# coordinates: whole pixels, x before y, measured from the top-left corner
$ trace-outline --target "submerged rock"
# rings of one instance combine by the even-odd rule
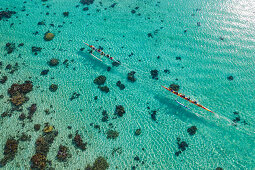
[[[7,81],[8,77],[6,76],[2,76],[1,80],[0,78],[0,83],[3,84]]]
[[[41,154],[46,156],[44,157],[46,157],[49,151],[50,147],[58,133],[58,132],[54,130],[48,133],[44,133],[43,136],[39,136],[37,139],[35,145],[36,143],[36,147],[35,149],[37,154]]]
[[[235,124],[236,123],[240,121],[241,120],[239,116],[236,117],[236,118],[232,120]]]
[[[96,170],[106,170],[109,166],[109,165],[104,157],[100,156],[95,160],[95,161],[93,165],[93,168],[91,169]]]
[[[186,147],[188,147],[188,144],[184,141],[180,142],[178,142],[178,148],[182,151],[186,150]]]
[[[8,112],[3,112],[1,115],[2,118],[8,116]]]
[[[109,117],[108,116],[107,111],[105,110],[103,110],[102,115],[103,115],[102,122],[107,122]]]
[[[0,20],[2,20],[4,18],[11,18],[12,15],[17,13],[14,11],[10,11],[6,10],[8,11],[0,11]]]
[[[191,136],[195,134],[197,130],[197,127],[195,126],[193,126],[189,128],[188,127],[187,131]]]
[[[121,105],[117,105],[115,110],[115,114],[116,114],[121,117],[124,115],[125,111],[123,106]]]
[[[83,10],[84,11],[88,11],[90,9],[88,7],[84,7]]]
[[[45,33],[44,38],[45,41],[51,41],[54,37],[55,35],[52,33]]]
[[[111,67],[108,66],[107,69],[108,73],[111,69]]]
[[[174,155],[179,156],[181,153],[181,151],[178,151],[174,153],[176,154]]]
[[[156,79],[157,81],[158,77],[158,70],[151,70],[150,73],[151,73],[152,79]]]
[[[84,5],[89,5],[93,4],[94,0],[80,0],[80,3]]]
[[[18,141],[13,138],[11,138],[7,140],[5,146],[4,151],[4,155],[13,155],[13,156],[17,153],[18,147]]]
[[[220,40],[224,40],[224,37],[220,36],[219,38]]]
[[[45,169],[46,165],[46,156],[40,153],[36,153],[31,159],[31,168],[41,169]]]
[[[119,90],[124,90],[125,89],[125,85],[120,82],[122,81],[117,81],[116,85],[121,89]]]
[[[68,157],[72,156],[69,154],[69,151],[67,147],[62,145],[60,145],[59,148],[57,156],[56,156],[59,161],[66,161]]]
[[[115,139],[119,136],[119,132],[118,132],[114,130],[109,130],[105,133],[107,134],[107,139]]]
[[[8,93],[11,97],[19,94],[25,94],[31,91],[32,91],[33,86],[31,81],[25,81],[25,83],[21,84],[12,84],[11,88],[8,89]]]
[[[35,55],[39,54],[38,53],[39,51],[40,53],[42,49],[43,48],[39,47],[32,46],[32,51],[34,54]]]
[[[49,71],[48,68],[47,70],[43,70],[41,73],[41,75],[47,75]]]
[[[152,120],[156,121],[156,111],[152,111],[151,116]]]
[[[47,63],[51,66],[57,66],[59,64],[59,60],[55,58],[53,58]]]
[[[48,133],[52,131],[53,131],[54,127],[49,125],[46,125],[43,130],[44,133]]]
[[[4,149],[4,158],[0,160],[0,167],[1,167],[5,166],[8,162],[13,160],[15,158],[18,148],[18,141],[13,138],[9,138],[6,142]]]
[[[33,86],[31,81],[24,81],[26,82],[20,85],[20,89],[21,91],[20,92],[24,94],[26,94],[30,92],[31,91],[32,91]]]
[[[77,132],[73,140],[74,145],[78,148],[79,148],[83,151],[86,150],[87,143],[83,143],[83,141],[81,137],[78,133],[79,132]]]
[[[135,156],[134,159],[135,161],[139,161],[141,159],[137,156]]]
[[[136,72],[134,71],[132,71],[128,73],[128,75],[127,79],[131,82],[135,82],[136,80],[136,78],[134,76]]]
[[[109,7],[113,8],[118,4],[116,3],[114,3]]]
[[[22,93],[20,94],[18,94],[12,97],[11,99],[11,103],[16,106],[19,106],[25,103],[27,99]]]
[[[10,64],[8,64],[5,69],[8,70],[10,70],[12,67],[12,65]]]
[[[29,111],[28,115],[28,119],[32,119],[33,114],[35,113],[37,109],[37,105],[36,104],[32,104],[28,109]]]
[[[167,68],[166,70],[165,68],[164,73],[168,73],[169,75],[170,72]]]
[[[51,92],[55,92],[58,88],[58,85],[55,84],[51,84],[49,88],[49,89]]]
[[[109,88],[106,86],[99,86],[99,89],[104,92],[107,93],[109,92]]]
[[[240,113],[236,111],[232,112],[236,115],[238,115]]]
[[[116,147],[114,148],[113,149],[111,155],[114,156],[116,154],[120,155],[122,152],[122,148],[120,147]]]
[[[120,65],[120,61],[115,61],[113,62],[112,63],[113,68],[114,67],[118,67]]]
[[[122,83],[120,82],[122,81],[117,81],[116,85],[119,87]]]
[[[79,94],[75,92],[74,92],[71,97],[70,99],[71,101],[79,97],[81,95]]]
[[[5,49],[9,55],[11,53],[15,50],[15,43],[7,43],[5,47]]]
[[[37,109],[37,105],[36,104],[32,104],[28,109],[29,113],[28,114],[30,115],[35,113]]]
[[[21,43],[17,46],[20,47],[24,46],[24,43]]]
[[[36,149],[35,147],[36,153],[39,153],[44,155],[47,155],[48,151],[49,151],[50,143],[48,143],[48,140],[47,142],[46,137],[41,136],[39,137],[38,137],[35,144],[36,144]]]
[[[70,134],[68,136],[69,139],[72,139],[72,136],[74,135]]]
[[[28,135],[24,133],[22,133],[22,135],[20,137],[20,141],[30,141],[31,139],[31,135]]]
[[[19,120],[24,120],[26,117],[27,116],[23,113],[21,113],[19,117]]]
[[[85,168],[85,170],[105,170],[110,167],[109,166],[109,165],[104,157],[100,156],[95,160],[95,163],[94,161],[93,166],[89,165],[88,164]]]
[[[137,136],[139,136],[141,133],[141,129],[136,129],[135,134]]]
[[[98,85],[103,85],[105,83],[106,79],[107,78],[103,75],[98,76],[97,78],[95,78],[93,82]]]
[[[234,77],[233,76],[229,76],[226,78],[230,81],[234,79]]]
[[[69,12],[63,12],[63,16],[66,17],[70,16],[69,15]]]
[[[36,24],[38,25],[45,25],[45,21],[41,21]]]
[[[48,153],[51,145],[53,142],[55,138],[58,134],[58,132],[54,130],[53,130],[49,133],[44,133],[43,136],[39,136],[36,141],[35,144],[36,145],[35,150],[35,155],[33,155],[33,156],[30,161],[31,161],[31,169],[45,169],[47,160],[46,159]],[[47,127],[47,124],[46,125]]]
[[[101,122],[107,122],[108,120],[108,116],[103,116],[101,120],[103,121]]]
[[[41,126],[40,124],[35,124],[34,126],[34,130],[37,131],[39,131]]]
[[[181,60],[181,57],[177,56],[179,57],[176,57],[176,60]]]
[[[175,91],[179,91],[180,87],[178,84],[173,84],[175,83],[171,84],[169,88],[173,89]]]

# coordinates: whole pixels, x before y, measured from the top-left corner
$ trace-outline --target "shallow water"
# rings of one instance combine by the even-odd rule
[[[30,159],[35,153],[35,142],[42,133],[44,123],[48,122],[58,131],[58,135],[50,147],[47,157],[51,164],[47,163],[46,168],[65,169],[84,169],[88,164],[92,164],[98,156],[103,156],[107,161],[110,169],[215,169],[219,167],[226,169],[254,169],[254,120],[254,88],[255,64],[254,53],[255,41],[254,36],[255,16],[254,12],[255,4],[252,0],[202,1],[120,1],[95,1],[90,5],[83,5],[77,0],[67,1],[49,0],[45,2],[39,1],[7,1],[0,4],[1,11],[8,9],[17,12],[10,17],[0,19],[0,60],[2,64],[0,78],[5,75],[9,78],[0,86],[1,104],[0,113],[8,112],[10,116],[0,116],[0,159],[4,158],[4,147],[8,138],[13,137],[18,140],[23,132],[32,136],[30,141],[19,141],[18,150],[13,160],[0,169],[29,169],[31,164]],[[10,111],[14,107],[9,100],[8,89],[15,83],[23,84],[27,80],[33,81],[33,90],[26,95],[30,99],[21,106],[23,111]],[[211,113],[179,99],[177,100],[188,106],[191,110],[186,109],[175,102],[176,96],[162,88],[161,85],[168,86],[173,83],[180,85],[180,92],[189,96],[221,116],[217,118]],[[112,67],[111,62],[105,58],[101,62],[92,57],[87,51],[89,49],[83,42],[102,47],[104,51],[123,63],[117,67]],[[76,148],[68,137],[69,133],[75,136],[77,130],[88,145],[85,151]],[[73,156],[65,162],[60,162],[56,158],[60,144],[67,146]],[[106,76],[106,85],[111,89],[109,93],[102,93],[92,81],[100,75]],[[37,109],[31,121],[17,119],[21,113],[29,114],[27,109],[32,103],[37,103]],[[189,144],[185,151],[176,156],[178,149],[177,138]],[[114,114],[116,105],[123,105],[126,111],[122,118]],[[115,139],[107,139],[107,131],[110,129],[118,131],[120,135]],[[7,42],[16,44],[14,51],[8,55],[5,48]],[[49,31],[55,34],[54,40],[48,41],[43,40],[44,34]],[[51,68],[47,62],[52,58],[57,58],[61,64]],[[127,80],[127,74],[133,70],[137,79],[134,83]],[[13,65],[20,65],[13,74],[5,67],[9,64]],[[186,130],[192,126],[197,126],[197,133],[192,136]],[[109,117],[107,122],[102,122],[102,110],[106,110]],[[32,46],[41,47],[41,51],[35,56],[31,50]],[[158,80],[152,79],[150,70],[158,70]],[[51,92],[48,87],[52,84],[58,84],[57,92]],[[126,86],[122,91],[115,84],[119,80]],[[239,116],[241,120],[233,127],[233,119]],[[34,131],[34,124],[41,124],[40,131]],[[40,75],[44,69],[49,69],[49,73],[44,76]],[[135,136],[135,129],[141,129],[141,135]],[[70,101],[74,92],[81,95]],[[152,119],[152,112],[156,110],[156,121]],[[68,17],[63,17],[63,12],[70,12]],[[45,109],[49,109],[50,114],[45,114]],[[42,20],[46,25],[38,25]],[[228,80],[228,76],[233,76],[233,80]],[[99,124],[100,130],[93,126]],[[87,12],[82,10],[88,6]],[[21,42],[25,46],[18,47]],[[169,69],[169,74],[163,71]],[[106,70],[110,65],[111,71]],[[113,3],[118,3],[112,8]],[[62,63],[67,59],[67,64]],[[238,111],[239,115],[233,113]],[[95,95],[98,99],[94,100]]]

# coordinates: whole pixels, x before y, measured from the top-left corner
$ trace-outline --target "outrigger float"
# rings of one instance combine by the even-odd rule
[[[91,48],[90,53],[93,57],[102,62],[102,58],[103,56],[111,60],[112,61],[117,63],[120,64],[120,62],[116,60],[108,54],[104,53],[101,49],[99,49],[92,45],[88,45],[90,44],[84,42],[87,46]],[[94,51],[100,54],[101,58],[96,57],[93,53]]]
[[[164,86],[162,86],[162,87],[176,95],[186,100],[187,101],[188,101],[193,104],[206,110],[210,112],[215,114],[217,117],[217,114],[209,109],[203,106],[195,101],[190,99],[190,98],[185,96],[185,95],[181,93],[177,93],[179,92],[173,90],[172,88],[168,88]],[[190,110],[188,107],[181,103],[176,100],[175,100],[177,103]]]

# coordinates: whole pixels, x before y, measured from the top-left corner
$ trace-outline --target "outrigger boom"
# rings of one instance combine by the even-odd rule
[[[215,113],[209,109],[205,107],[200,104],[199,105],[196,101],[190,100],[190,98],[189,97],[185,97],[185,95],[177,92],[178,91],[174,91],[172,88],[168,88],[164,86],[162,86],[162,87],[176,95],[190,102],[191,103],[195,104],[195,105],[204,109],[210,112],[215,114],[217,117],[216,113]],[[189,109],[189,108],[177,101],[176,102],[180,104],[186,108]]]

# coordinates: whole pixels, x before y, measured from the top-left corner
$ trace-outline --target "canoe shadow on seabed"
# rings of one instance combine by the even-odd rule
[[[167,113],[165,114],[173,115],[177,117],[184,122],[189,122],[201,124],[210,128],[213,128],[223,132],[224,130],[225,134],[238,136],[242,137],[244,135],[250,135],[246,137],[254,137],[255,135],[254,130],[250,130],[246,128],[240,129],[228,123],[232,120],[225,120],[225,119],[224,115],[219,118],[217,118],[213,115],[205,117],[200,117],[198,116],[194,113],[177,104],[174,100],[169,98],[162,95],[158,95],[154,95],[154,98],[160,102],[162,104],[166,106]],[[207,114],[211,114],[209,113],[204,113]],[[175,111],[177,110],[178,112]]]
[[[156,94],[158,95],[154,95],[154,98],[160,102],[162,104],[166,106],[166,109],[167,113],[165,114],[173,115],[177,117],[184,122],[189,122],[203,124],[206,126],[209,126],[215,128],[219,128],[215,123],[211,121],[206,119],[207,118],[197,116],[196,114],[188,110],[181,106],[176,102],[168,97],[166,97],[162,95]]]
[[[82,57],[78,60],[82,60],[82,63],[86,65],[91,65],[91,68],[95,70],[106,71],[108,66],[112,67],[110,66],[112,65],[106,64],[105,63],[98,60],[89,54],[89,52],[78,51],[77,54]]]

